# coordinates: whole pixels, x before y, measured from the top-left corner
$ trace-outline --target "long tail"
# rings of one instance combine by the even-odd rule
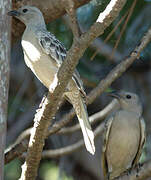
[[[69,98],[70,104],[71,102],[74,108],[80,124],[83,135],[84,140],[86,148],[90,153],[94,155],[95,151],[94,138],[94,134],[91,128],[91,127],[88,116],[86,106],[83,99],[80,94],[79,92],[69,92],[65,94]]]

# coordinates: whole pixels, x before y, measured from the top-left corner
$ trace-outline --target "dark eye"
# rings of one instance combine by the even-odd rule
[[[28,10],[29,9],[23,9],[23,11],[25,14]]]
[[[128,99],[131,99],[131,95],[126,95],[127,100]]]

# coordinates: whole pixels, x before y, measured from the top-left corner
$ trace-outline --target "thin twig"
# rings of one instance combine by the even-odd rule
[[[115,51],[117,48],[121,38],[125,30],[129,20],[132,14],[137,1],[138,0],[134,0],[132,5],[129,11],[128,10],[129,13],[123,26],[119,36],[114,47],[111,55],[111,60],[112,58],[112,57],[115,52]]]
[[[42,158],[55,158],[61,156],[68,155],[78,150],[84,146],[84,142],[82,138],[81,140],[80,140],[77,142],[71,145],[69,145],[65,147],[53,150],[44,150],[42,154]],[[99,136],[98,135],[102,134],[104,130],[104,122],[102,122],[94,131],[95,138]]]
[[[98,121],[102,122],[102,121],[107,115],[111,113],[112,110],[113,112],[113,109],[118,108],[118,104],[119,105],[117,100],[115,99],[110,102],[112,103],[110,103],[102,110],[96,113],[89,117],[89,120],[91,124],[93,124],[97,122]],[[80,125],[78,124],[75,125],[70,127],[62,128],[59,132],[58,130],[57,134],[68,134],[73,133],[79,130],[80,130]]]
[[[76,15],[76,11],[75,2],[72,0],[62,0],[62,3],[65,8],[66,11],[69,16],[69,23],[73,33],[74,37],[75,38],[79,38],[81,34],[77,19]]]
[[[28,143],[29,143],[27,139],[23,139],[20,143],[16,144],[14,144],[5,150],[5,164],[9,163],[16,158],[21,156],[24,152],[26,152],[28,147]]]
[[[17,139],[14,144],[13,144],[8,148],[5,150],[5,164],[10,162],[11,160],[15,159],[15,158],[20,156],[26,151],[28,146],[28,142],[27,137],[28,139],[31,133],[32,128],[30,128],[28,129],[21,133],[21,134]],[[101,111],[91,116],[90,117],[91,121],[93,118],[93,122],[95,122],[99,120],[104,119],[104,117],[112,111],[115,107],[116,106],[118,105],[117,100],[114,99],[114,100]],[[80,129],[80,127],[78,124],[76,125],[72,127],[71,126],[71,131],[69,127],[69,129],[70,133],[73,129],[73,132]],[[48,136],[52,133],[49,134],[49,130],[47,134]],[[59,132],[62,133],[64,132]]]
[[[108,43],[107,42],[111,37],[117,29],[122,22],[128,14],[128,10],[124,15],[125,16],[122,16],[118,23],[116,25],[106,38],[104,41],[104,43]],[[98,52],[98,51],[97,49],[91,57],[90,60],[93,60],[97,54]]]
[[[83,146],[84,146],[84,142],[82,138],[81,140],[80,140],[76,143],[63,148],[58,149],[54,150],[47,150],[43,151],[42,156],[42,158],[54,158],[56,157],[65,155],[70,154],[78,150]],[[95,138],[99,135],[103,133],[104,127],[104,122],[102,122],[95,130],[94,132]]]

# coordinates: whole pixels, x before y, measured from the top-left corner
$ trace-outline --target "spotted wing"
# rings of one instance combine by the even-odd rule
[[[66,55],[66,49],[61,42],[57,39],[56,38],[54,35],[49,32],[45,30],[41,31],[36,32],[38,39],[40,45],[43,51],[56,61],[57,65],[59,66],[61,65],[63,60],[65,59]]]
[[[58,67],[60,67],[62,63],[66,56],[67,52],[67,51],[63,44],[57,39],[56,38],[53,34],[45,30],[40,30],[42,31],[37,31],[36,34],[38,38],[39,43],[43,51],[48,55],[57,63]],[[85,93],[83,88],[83,84],[80,78],[80,76],[77,70],[74,71],[72,78],[74,80],[83,96],[85,96]]]

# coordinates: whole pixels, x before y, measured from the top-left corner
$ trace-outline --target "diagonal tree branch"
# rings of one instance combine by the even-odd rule
[[[27,151],[28,145],[28,139],[26,139],[30,136],[32,128],[30,128],[21,133],[21,134],[17,139],[15,143],[10,146],[10,147],[5,150],[5,164],[9,163],[11,161],[16,158],[20,156],[25,152]],[[113,101],[102,110],[97,113],[93,114],[95,115],[90,116],[90,120],[91,122],[95,122],[99,120],[100,121],[106,117],[115,107],[116,106],[118,105],[118,102],[115,98]],[[72,133],[80,129],[80,127],[78,123],[77,125],[76,125],[72,127],[63,129],[63,132],[62,130],[57,133],[61,134]],[[49,137],[49,130],[47,134]],[[51,133],[51,130],[50,131]]]
[[[114,108],[118,108],[119,103],[118,102],[116,99],[113,99],[104,109],[94,114],[89,117],[89,122],[90,120],[91,124],[98,122],[97,121],[101,122],[99,121],[103,122],[101,121],[104,120],[104,118],[114,110],[116,109]],[[56,133],[58,134],[68,134],[73,133],[79,130],[80,130],[80,126],[81,125],[77,124],[71,127],[66,127],[59,129],[61,130]]]
[[[101,35],[104,31],[111,23],[117,16],[120,11],[124,5],[126,1],[127,0],[112,0],[109,4],[105,10],[99,17],[97,21],[91,28],[88,32],[84,34],[79,38],[75,40],[72,46],[67,55],[66,59],[61,66],[55,79],[55,81],[56,87],[54,87],[54,91],[48,94],[48,95],[44,100],[41,107],[36,114],[34,120],[34,125],[30,139],[28,148],[27,155],[24,165],[22,167],[22,174],[20,179],[23,180],[32,180],[36,178],[37,172],[38,167],[41,157],[42,150],[44,145],[44,141],[46,137],[48,128],[51,124],[52,120],[56,113],[59,105],[60,99],[61,99],[67,85],[68,81],[71,77],[74,70],[79,60],[88,46],[97,36]]]
[[[127,70],[130,66],[139,56],[142,51],[147,45],[150,41],[151,37],[151,27],[146,34],[145,34],[140,43],[138,47],[136,47],[129,57],[128,57],[120,63],[114,68],[113,69],[105,78],[106,79],[101,80],[97,87],[92,90],[87,97],[86,101],[88,106],[88,104],[90,104],[103,92],[118,78]],[[70,122],[70,118],[71,120],[75,114],[74,110],[72,109],[69,113],[62,118],[59,122],[54,124],[49,132],[50,134],[50,135],[55,133],[61,129],[63,127],[69,122]]]
[[[81,140],[80,140],[76,143],[63,148],[58,149],[54,150],[47,150],[43,151],[42,156],[42,158],[48,158],[52,157],[53,158],[65,155],[70,154],[78,150],[83,146],[84,146],[84,142],[82,138]],[[95,130],[94,132],[95,138],[99,136],[99,135],[103,133],[104,129],[104,122],[102,122]]]
[[[72,30],[74,37],[75,38],[79,38],[81,34],[79,26],[77,20],[76,13],[76,9],[75,2],[72,0],[62,0],[62,7],[63,5],[66,11],[69,16],[69,23],[70,27]]]
[[[118,78],[119,78],[122,73],[126,70],[139,55],[141,52],[147,45],[150,42],[151,38],[151,28],[150,28],[143,38],[139,46],[135,48],[136,49],[132,52],[130,57],[123,61],[112,70],[105,79],[104,79],[99,83],[98,87],[93,90],[93,93],[91,92],[87,99],[89,100],[86,102],[90,103],[93,101],[94,101],[96,97],[100,95],[109,85]],[[20,155],[24,152],[26,151],[27,147],[24,142],[25,140],[22,141],[23,138],[28,137],[30,133],[30,129],[29,129],[25,131],[21,137],[17,140],[15,147],[13,145],[13,149],[6,151],[5,156],[5,163],[10,162],[11,159],[10,160],[8,153],[11,156],[12,152],[16,150],[15,154],[13,157],[10,157],[13,159]],[[47,133],[50,135],[55,133],[58,131],[68,123],[72,115],[73,116],[74,116],[74,112],[72,109],[71,112],[67,115],[60,121],[59,122],[54,124],[51,129]],[[111,103],[103,110],[98,113],[97,113],[91,117],[90,118],[90,119],[94,118],[94,120],[99,116],[100,120],[102,118],[111,111],[114,106],[114,101],[113,104]],[[80,128],[79,127],[77,124],[74,128],[73,126],[73,131],[74,131]],[[17,150],[19,146],[25,146],[21,149],[23,149],[23,151],[19,150]],[[19,144],[17,144],[18,142],[22,142]],[[95,94],[95,96],[92,95]],[[19,152],[17,153],[16,153],[17,151]]]

